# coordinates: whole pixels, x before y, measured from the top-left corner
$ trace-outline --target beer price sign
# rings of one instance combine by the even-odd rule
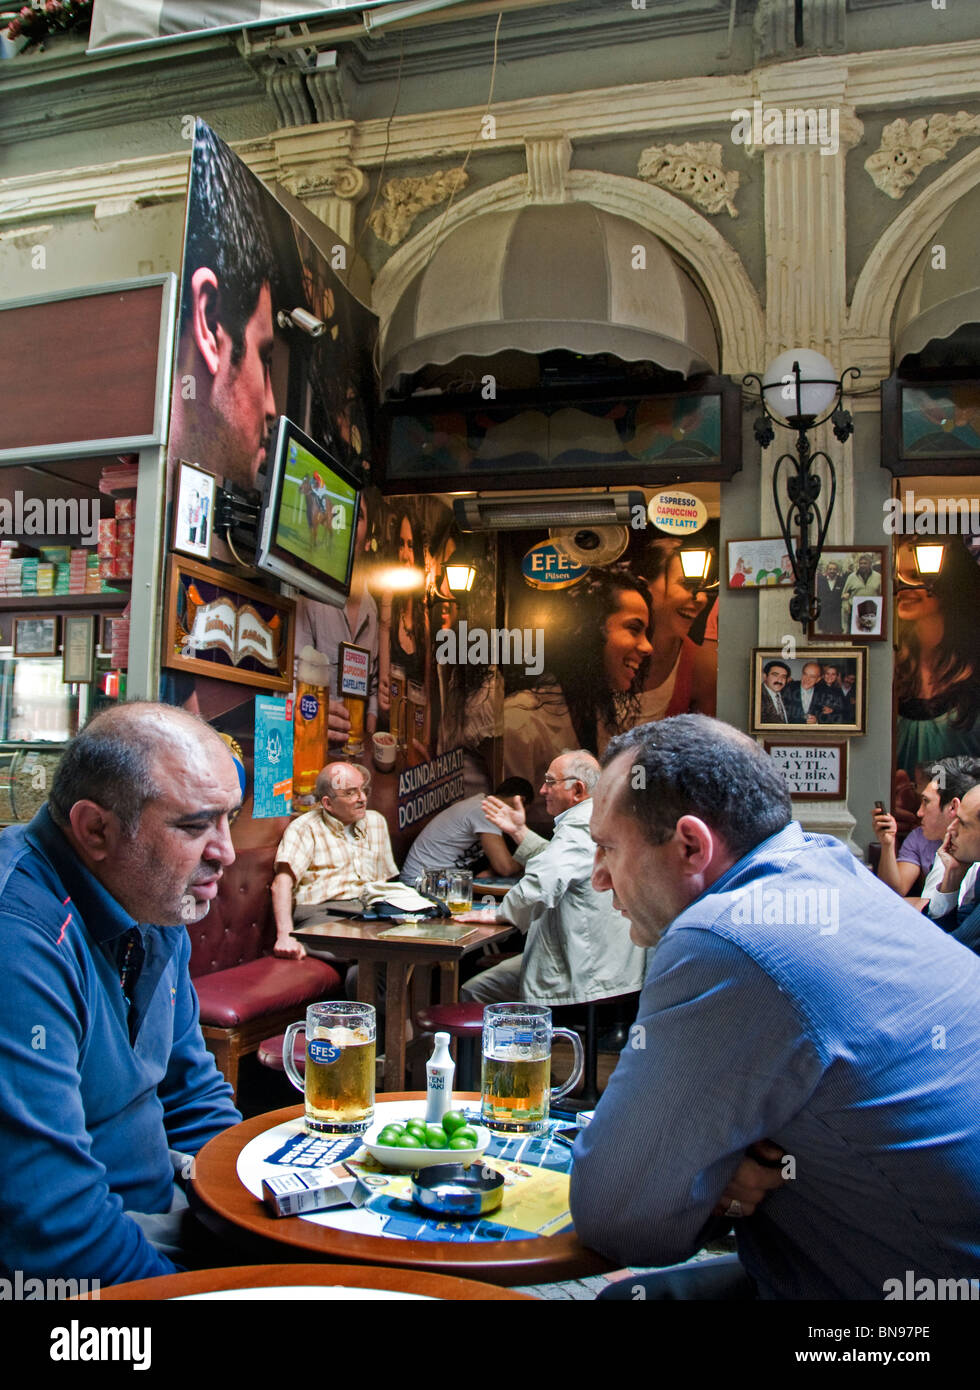
[[[846,766],[847,742],[809,744],[781,741],[764,741],[765,750],[776,763],[785,777],[792,796],[810,799],[844,799],[846,795]]]
[[[338,675],[338,692],[341,697],[350,696],[367,698],[368,692],[371,652],[365,648],[342,642],[339,646]]]

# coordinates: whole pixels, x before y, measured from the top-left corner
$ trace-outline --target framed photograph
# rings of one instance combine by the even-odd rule
[[[44,656],[57,656],[58,616],[32,615],[14,619],[13,628],[13,653],[15,657]]]
[[[831,647],[797,649],[793,657],[784,657],[781,648],[755,648],[752,652],[750,702],[752,732],[769,734],[795,732],[857,735],[865,733],[867,698],[867,647]]]
[[[172,557],[169,562],[162,661],[165,666],[267,690],[286,691],[292,689],[295,604],[293,600],[242,581],[214,568]]]
[[[847,741],[818,743],[766,739],[763,747],[783,773],[792,796],[814,800],[844,800],[846,796]]]
[[[866,642],[887,640],[887,598],[890,587],[890,565],[888,548],[883,546],[838,546],[824,549],[817,572],[816,593],[820,603],[820,613],[815,623],[809,624],[808,639],[818,641],[853,638]]]
[[[791,559],[783,539],[778,537],[727,541],[728,588],[733,589],[748,589],[791,586],[794,582]]]
[[[63,622],[63,684],[90,684],[94,680],[95,636],[96,618],[91,615],[65,615]]]
[[[211,554],[211,543],[216,481],[215,475],[195,465],[179,461],[176,483],[174,491],[172,549],[209,561]]]
[[[97,644],[98,651],[105,655],[110,654],[112,649],[112,625],[116,620],[115,616],[103,614],[99,620],[99,630]]]

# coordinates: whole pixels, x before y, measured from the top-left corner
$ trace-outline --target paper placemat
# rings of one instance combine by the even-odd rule
[[[330,1138],[306,1133],[302,1117],[273,1127],[249,1142],[239,1154],[236,1167],[239,1179],[254,1196],[261,1199],[262,1178],[292,1170],[302,1171],[342,1161],[350,1163],[375,1193],[362,1208],[341,1207],[298,1218],[335,1229],[390,1238],[460,1242],[514,1240],[571,1230],[568,1195],[571,1149],[554,1138],[555,1121],[545,1136],[495,1136],[483,1160],[505,1174],[504,1204],[487,1218],[475,1220],[442,1220],[422,1212],[410,1199],[411,1175],[382,1172],[363,1147],[359,1136]],[[425,1115],[426,1100],[377,1103],[375,1118],[387,1122]],[[478,1112],[469,1108],[465,1113],[478,1122]]]

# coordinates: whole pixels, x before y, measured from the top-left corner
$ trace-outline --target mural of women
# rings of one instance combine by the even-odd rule
[[[381,620],[380,649],[379,708],[386,713],[390,710],[390,682],[392,669],[402,671],[410,695],[420,704],[424,700],[427,675],[427,626],[424,593],[423,547],[418,517],[403,503],[395,512],[391,537],[391,561],[395,570],[406,570],[404,586],[396,585],[383,596],[380,606]],[[429,721],[426,717],[421,743],[427,743]]]
[[[643,683],[645,667],[652,650],[649,638],[651,615],[650,597],[646,584],[624,569],[597,569],[553,599],[555,617],[544,634],[544,671],[535,686],[509,694],[504,703],[504,776],[522,775],[538,788],[550,762],[565,748],[582,747],[600,754],[612,736],[639,723],[639,696]]]
[[[708,595],[696,587],[699,582],[685,579],[679,555],[681,541],[659,536],[646,544],[640,564],[648,584],[653,613],[652,650],[640,699],[640,722],[649,722],[682,713],[697,712],[713,716],[716,710],[717,642],[706,641],[699,645],[690,639],[690,631],[708,605]]]
[[[898,621],[898,648],[895,673],[898,717],[896,767],[912,776],[916,765],[960,754],[980,756],[980,569],[959,537],[945,540],[942,568],[938,574],[921,574],[917,569],[914,543],[908,540],[898,549],[896,609]]]

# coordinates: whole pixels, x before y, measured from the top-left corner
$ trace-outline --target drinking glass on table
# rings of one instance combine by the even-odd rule
[[[448,899],[449,895],[449,876],[451,871],[445,868],[425,870],[419,881],[418,890],[422,895],[431,899],[442,909],[443,915],[449,915]]]
[[[513,1002],[487,1005],[483,1017],[481,1108],[483,1124],[493,1130],[512,1133],[540,1133],[547,1129],[550,1103],[561,1099],[577,1085],[583,1074],[584,1056],[580,1037],[570,1030],[552,1027],[551,1010],[545,1006]],[[572,1042],[574,1058],[572,1075],[562,1086],[550,1088],[551,1039],[559,1034]]]
[[[309,1005],[305,1022],[295,1022],[287,1028],[283,1045],[284,1067],[293,1085],[305,1095],[306,1128],[308,1132],[335,1134],[361,1133],[369,1127],[374,1115],[375,1083],[376,1015],[374,1007],[367,1004],[344,1001],[328,1001]],[[305,1079],[297,1070],[293,1056],[294,1039],[300,1030],[306,1030]]]
[[[473,873],[468,870],[451,870],[447,876],[447,905],[451,914],[454,916],[471,911],[473,897]]]

